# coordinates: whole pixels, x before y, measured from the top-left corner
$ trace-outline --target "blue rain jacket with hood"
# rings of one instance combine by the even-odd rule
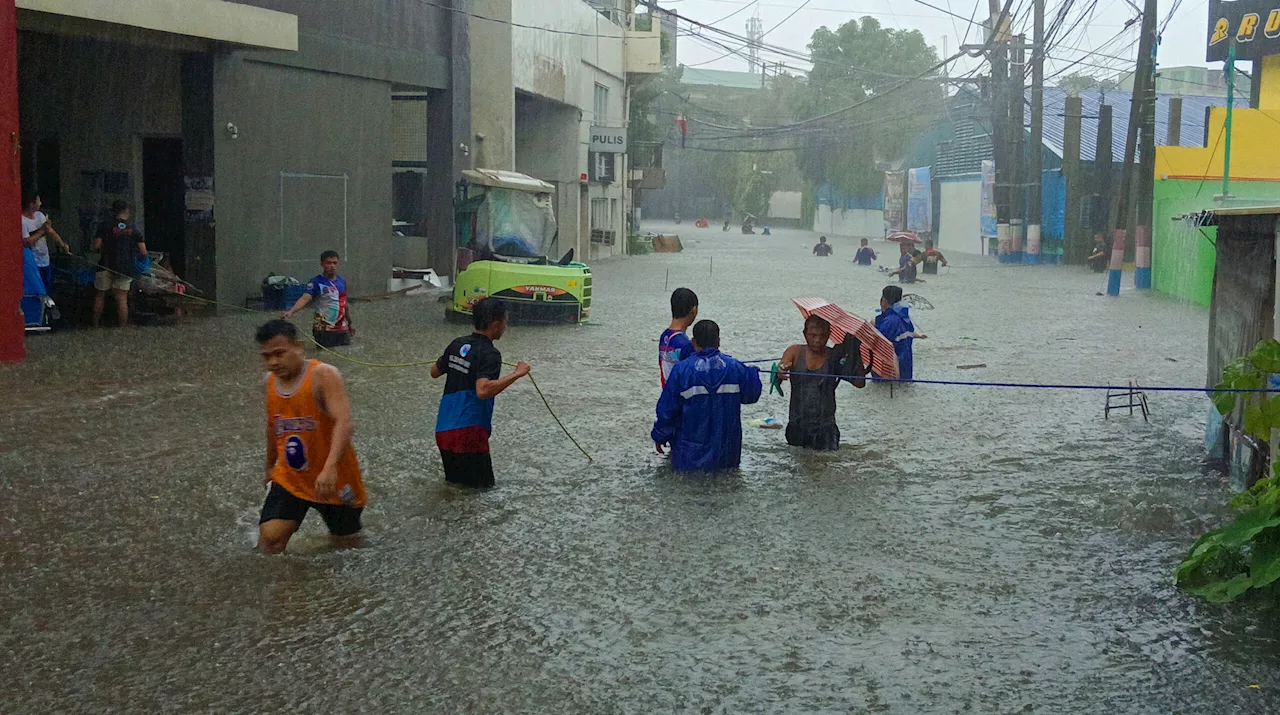
[[[900,301],[876,317],[875,326],[880,333],[893,344],[899,365],[899,379],[908,380],[913,379],[913,358],[912,347],[916,330],[909,316],[909,307]]]
[[[737,468],[740,463],[742,443],[741,405],[755,403],[761,398],[762,386],[759,368],[747,366],[713,347],[700,351],[677,364],[670,374],[656,409],[656,421],[651,433],[652,440],[658,445],[671,444],[672,467],[678,471],[711,471]]]

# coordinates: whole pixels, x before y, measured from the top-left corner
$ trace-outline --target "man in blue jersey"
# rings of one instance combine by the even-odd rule
[[[696,320],[698,312],[698,296],[691,290],[683,287],[675,290],[670,297],[672,322],[660,337],[659,344],[660,386],[665,386],[669,375],[677,363],[693,354],[694,350],[686,332]]]
[[[348,345],[354,332],[351,323],[347,300],[347,288],[344,278],[338,274],[340,257],[336,251],[329,250],[322,253],[320,261],[323,271],[308,282],[305,291],[292,308],[281,314],[282,319],[287,319],[314,301],[314,312],[312,335],[316,343],[325,348],[331,348]]]
[[[447,376],[436,422],[436,441],[441,455],[446,481],[459,486],[478,489],[491,488],[495,484],[489,446],[495,397],[530,372],[530,366],[522,360],[507,377],[501,377],[502,356],[493,343],[502,337],[507,327],[507,312],[500,301],[486,297],[472,307],[475,333],[453,340],[431,370],[432,379]]]
[[[663,454],[663,445],[671,445],[672,467],[678,471],[711,471],[737,468],[740,464],[742,443],[741,405],[755,403],[761,398],[762,386],[759,369],[747,366],[720,351],[719,326],[711,321],[705,320],[695,324],[693,332],[694,355],[676,365],[669,376],[656,409],[656,420],[650,435],[658,452]]]

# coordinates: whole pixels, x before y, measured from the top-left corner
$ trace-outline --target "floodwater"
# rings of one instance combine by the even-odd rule
[[[811,258],[812,233],[779,231],[771,238],[700,231],[684,225],[685,253],[614,260],[595,266],[596,305],[589,326],[513,328],[499,345],[508,360],[525,359],[560,416],[596,459],[590,466],[559,431],[526,381],[499,398],[494,445],[499,489],[463,495],[444,487],[432,429],[440,386],[422,369],[387,370],[342,364],[357,415],[357,446],[370,491],[366,548],[331,552],[320,520],[312,514],[286,556],[266,559],[251,552],[262,493],[263,422],[253,316],[230,314],[167,328],[70,332],[33,338],[27,363],[0,369],[0,504],[1,712],[758,713],[1262,713],[1280,710],[1280,613],[1259,602],[1214,607],[1172,587],[1172,568],[1199,533],[1220,521],[1229,494],[1223,475],[1204,465],[1201,433],[1208,402],[1197,394],[1151,394],[1154,417],[1104,416],[1102,393],[928,386],[839,388],[843,449],[828,455],[792,450],[779,432],[747,429],[741,473],[711,480],[675,477],[647,440],[657,393],[656,338],[667,322],[667,290],[684,284],[700,293],[703,315],[722,324],[724,350],[743,359],[776,357],[802,334],[791,296],[820,294],[868,317],[887,279],[873,269],[852,267],[853,241],[835,238],[833,259]],[[1104,279],[1078,268],[1000,266],[985,257],[953,255],[950,271],[913,288],[936,307],[918,313],[917,378],[1204,385],[1207,313],[1154,295],[1097,296]],[[435,302],[409,298],[356,306],[359,360],[387,362],[432,359],[456,333]],[[744,410],[744,418],[786,415],[786,401],[773,395]]]

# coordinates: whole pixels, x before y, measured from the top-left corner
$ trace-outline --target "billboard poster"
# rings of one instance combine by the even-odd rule
[[[926,233],[931,231],[932,207],[931,201],[932,197],[931,172],[930,167],[913,168],[908,171],[907,194],[907,230],[918,233]]]
[[[981,233],[984,238],[997,238],[997,221],[994,197],[995,179],[995,168],[994,161],[988,160],[982,162],[981,175],[981,211],[980,225]]]
[[[883,210],[886,233],[905,230],[905,216],[906,212],[905,189],[906,177],[904,171],[886,171],[884,182],[884,205]]]
[[[1206,62],[1221,62],[1227,59],[1229,48],[1235,44],[1237,59],[1248,60],[1259,59],[1265,55],[1280,54],[1280,0],[1209,0],[1208,34],[1206,56]]]

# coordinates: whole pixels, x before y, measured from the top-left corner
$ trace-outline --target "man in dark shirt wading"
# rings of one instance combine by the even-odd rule
[[[475,333],[453,340],[431,370],[432,379],[447,376],[436,422],[436,440],[441,456],[446,481],[459,486],[481,489],[493,487],[495,483],[489,446],[495,397],[531,371],[527,362],[520,361],[514,371],[501,378],[502,356],[493,343],[502,337],[507,327],[506,308],[498,301],[486,298],[479,301],[472,308]]]
[[[147,255],[143,236],[130,221],[131,212],[128,203],[118,199],[112,206],[112,219],[102,225],[92,245],[92,250],[100,252],[100,270],[96,273],[94,284],[96,291],[93,304],[93,327],[99,327],[108,290],[113,293],[117,310],[117,318],[121,327],[127,326],[129,316],[128,299],[133,280],[138,274],[136,259]]]

